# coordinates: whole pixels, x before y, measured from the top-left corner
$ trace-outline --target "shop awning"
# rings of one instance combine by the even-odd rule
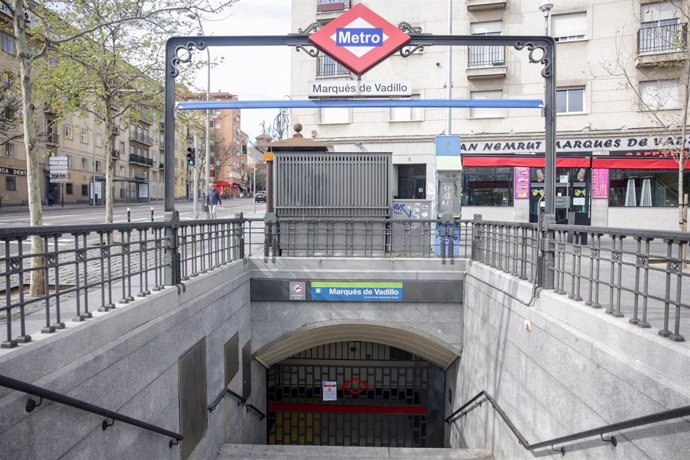
[[[669,151],[612,151],[607,155],[592,157],[592,167],[599,169],[626,169],[649,170],[678,170],[678,162]],[[688,153],[686,150],[685,154],[686,162],[688,157]]]
[[[473,155],[465,154],[461,154],[462,167],[526,167],[545,168],[545,158],[544,154],[478,154]],[[568,153],[558,154],[556,161],[557,168],[589,168],[591,165],[591,152],[584,152],[575,154]]]

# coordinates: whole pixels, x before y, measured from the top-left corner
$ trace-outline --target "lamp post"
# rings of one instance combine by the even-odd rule
[[[539,6],[539,10],[543,12],[545,20],[545,35],[550,35],[550,12],[554,6],[553,3],[547,0],[543,0]]]
[[[205,134],[205,179],[204,192],[208,194],[210,183],[210,109],[206,109]],[[210,92],[211,80],[210,63],[211,65],[210,50],[208,46],[206,47],[207,57],[207,73],[206,96],[206,101],[210,101]],[[201,36],[205,36],[203,25],[199,16],[195,13],[191,13],[187,16],[197,20]],[[209,207],[208,216],[210,219],[210,209]]]

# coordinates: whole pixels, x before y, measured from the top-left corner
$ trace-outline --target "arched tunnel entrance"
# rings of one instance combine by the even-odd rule
[[[443,447],[444,431],[443,427],[445,374],[441,367],[412,353],[382,343],[349,340],[321,344],[299,352],[270,366],[267,372],[267,405],[268,411],[267,444],[410,447]]]

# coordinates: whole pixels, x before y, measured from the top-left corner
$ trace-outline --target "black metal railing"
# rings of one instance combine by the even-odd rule
[[[253,412],[257,415],[259,416],[259,420],[263,420],[266,416],[263,412],[254,405],[250,403],[247,403],[245,407],[247,412]]]
[[[656,23],[643,23],[641,28],[638,31],[638,53],[652,53],[681,51],[685,49],[687,44],[687,23],[680,23],[665,25],[656,25]]]
[[[209,412],[213,412],[216,408],[224,398],[226,396],[231,396],[237,400],[237,406],[239,407],[247,402],[246,398],[233,391],[228,388],[224,388],[207,408]]]
[[[505,66],[505,48],[502,46],[470,46],[468,49],[468,68],[474,68]]]
[[[533,451],[549,447],[563,455],[567,452],[565,447],[554,448],[554,446],[578,440],[596,436],[600,436],[601,440],[614,446],[618,444],[615,436],[604,437],[605,434],[609,434],[623,430],[690,416],[690,405],[677,408],[602,426],[572,434],[555,438],[532,444],[529,443],[505,412],[491,395],[485,391],[481,391],[455,411],[443,420],[447,423],[451,423],[460,418],[464,417],[487,401],[516,437],[518,441],[526,450]]]
[[[180,434],[102,407],[37,386],[18,380],[10,378],[0,374],[0,386],[8,388],[35,396],[40,398],[38,402],[31,398],[28,399],[25,408],[26,412],[31,412],[42,404],[43,399],[49,400],[94,414],[100,415],[106,418],[101,425],[103,432],[116,421],[118,421],[166,436],[172,438],[169,442],[169,447],[178,444],[184,437]]]

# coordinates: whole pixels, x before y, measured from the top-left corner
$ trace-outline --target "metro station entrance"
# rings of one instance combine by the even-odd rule
[[[410,353],[378,343],[351,341],[327,344],[306,350],[270,367],[267,374],[268,424],[268,444],[391,447],[443,447],[443,423],[445,374],[441,368]]]

